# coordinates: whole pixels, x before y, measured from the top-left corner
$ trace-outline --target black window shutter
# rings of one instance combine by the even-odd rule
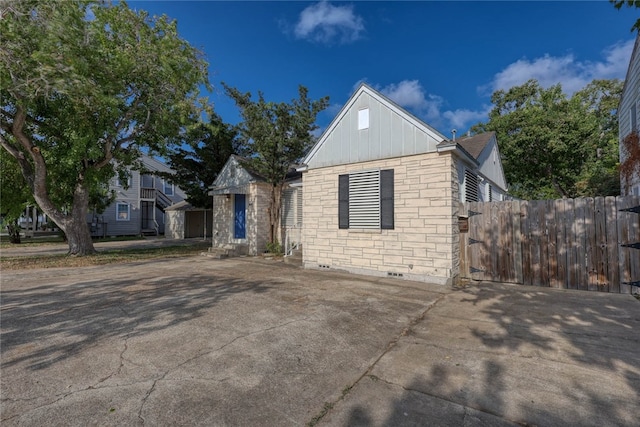
[[[339,193],[338,197],[339,201],[338,211],[339,217],[339,229],[349,229],[349,174],[339,175]]]
[[[381,229],[394,229],[394,169],[380,170],[380,185],[381,207]]]

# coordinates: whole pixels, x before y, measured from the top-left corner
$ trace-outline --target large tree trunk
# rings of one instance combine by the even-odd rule
[[[71,212],[62,212],[52,203],[47,190],[47,166],[40,149],[23,131],[27,116],[25,111],[22,107],[18,106],[11,131],[14,136],[21,146],[24,152],[10,144],[0,135],[0,144],[17,160],[24,178],[32,191],[35,201],[43,212],[48,215],[66,235],[69,246],[69,254],[82,256],[95,253],[86,217],[88,209],[89,191],[84,181],[84,172],[80,172],[74,192]],[[26,159],[25,152],[31,156],[33,164]],[[110,156],[103,161],[109,162]]]
[[[96,252],[94,248],[93,243],[88,225],[85,219],[83,218],[79,220],[74,219],[68,222],[68,227],[64,230],[69,247],[69,254],[80,256],[92,254]]]
[[[68,254],[79,256],[89,255],[96,252],[93,245],[89,227],[86,220],[88,210],[89,192],[84,184],[78,183],[75,188],[71,211],[65,214],[62,213],[53,206],[45,193],[39,193],[37,190],[34,195],[40,206],[43,212],[47,214],[65,234],[69,249]]]
[[[92,254],[96,252],[94,248],[90,232],[89,226],[86,219],[88,210],[89,192],[87,188],[82,184],[78,184],[75,189],[72,209],[70,215],[66,221],[64,231],[66,235],[69,248],[68,254],[82,256]]]

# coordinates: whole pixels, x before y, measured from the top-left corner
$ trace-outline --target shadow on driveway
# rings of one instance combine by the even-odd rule
[[[640,303],[631,296],[556,290],[522,286],[481,283],[449,294],[424,317],[374,368],[335,408],[324,424],[357,426],[374,425],[536,425],[545,426],[568,425],[637,426],[640,419],[640,367],[637,362],[640,351]]]
[[[2,295],[2,327],[4,331],[1,337],[2,368],[26,362],[29,368],[35,370],[46,368],[62,360],[82,353],[85,348],[105,338],[143,335],[168,328],[200,317],[204,309],[209,309],[235,294],[244,293],[261,293],[278,283],[266,283],[182,272],[171,277],[150,279],[137,278],[114,280],[107,278],[85,281],[74,286],[44,285],[23,289],[3,290]],[[37,350],[27,345],[31,343],[39,343]],[[64,340],[51,340],[53,336],[64,337]],[[26,346],[24,351],[14,354],[21,346]],[[12,353],[11,358],[4,357],[5,353]]]

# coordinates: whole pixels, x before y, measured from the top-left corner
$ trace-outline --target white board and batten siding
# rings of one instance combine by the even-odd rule
[[[345,164],[351,164],[382,159],[414,155],[436,151],[437,144],[445,140],[444,136],[418,119],[412,116],[391,101],[367,86],[362,85],[322,135],[319,142],[306,157],[304,162],[310,169]]]
[[[618,112],[619,126],[619,138],[621,142],[631,131],[639,129],[638,122],[640,119],[640,111],[638,111],[640,100],[640,34],[636,40],[628,68]]]
[[[626,151],[622,143],[626,136],[632,132],[640,130],[640,34],[636,39],[626,76],[618,110],[620,151],[620,163],[624,162],[626,158]],[[640,195],[640,177],[635,174],[627,186],[625,178],[621,176],[621,187],[622,195]]]

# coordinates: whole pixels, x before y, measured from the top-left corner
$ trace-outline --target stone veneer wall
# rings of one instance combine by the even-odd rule
[[[250,243],[250,255],[257,255],[263,253],[266,249],[267,242],[269,241],[269,217],[270,185],[266,183],[256,183],[251,186],[252,200],[253,205],[248,208],[253,208],[252,213],[253,217],[252,222],[254,229],[254,234],[255,238]]]
[[[212,247],[219,247],[231,242],[231,227],[233,215],[233,197],[228,198],[224,195],[214,195],[213,198],[212,233]]]
[[[458,180],[455,159],[451,153],[427,153],[417,155],[309,170],[303,174],[303,261],[305,268],[330,268],[368,275],[401,277],[406,279],[445,284],[455,283],[459,277]],[[338,228],[338,175],[375,168],[394,169],[394,230],[359,230]]]
[[[266,244],[268,240],[269,231],[268,227],[269,223],[268,211],[269,201],[269,185],[262,183],[252,183],[245,187],[246,195],[246,239],[233,239],[234,198],[232,194],[228,199],[225,194],[214,196],[213,219],[213,235],[212,246],[215,247],[231,243],[243,243],[248,245],[248,255],[256,255],[262,253],[266,248]]]

